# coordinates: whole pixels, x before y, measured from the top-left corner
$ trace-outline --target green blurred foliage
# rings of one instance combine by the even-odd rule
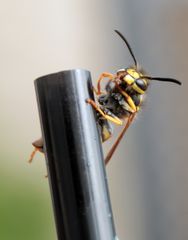
[[[54,220],[52,209],[51,202],[48,185],[48,180],[43,177],[45,176],[40,176],[41,180],[37,185],[36,180],[33,181],[31,177],[27,178],[24,176],[19,176],[22,174],[16,173],[11,175],[10,171],[6,170],[2,167],[0,171],[0,240],[41,240],[43,239],[48,240],[56,239],[56,235],[55,231]],[[30,169],[32,173],[32,168],[30,168]]]

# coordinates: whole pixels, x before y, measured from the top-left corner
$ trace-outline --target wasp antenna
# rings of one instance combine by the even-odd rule
[[[130,46],[128,42],[124,36],[122,35],[123,34],[118,31],[118,30],[114,30],[122,39],[125,43],[127,47],[128,48],[131,55],[134,61],[136,67],[137,69],[138,63],[136,59]]]
[[[181,82],[177,80],[172,78],[168,78],[156,77],[143,76],[140,78],[145,78],[151,80],[161,81],[168,82],[172,82],[178,84],[179,85],[183,84]]]

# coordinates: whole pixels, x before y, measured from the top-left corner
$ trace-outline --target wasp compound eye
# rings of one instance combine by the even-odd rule
[[[141,79],[136,79],[135,81],[137,85],[141,90],[145,91],[147,88],[147,82],[146,84],[145,80]]]

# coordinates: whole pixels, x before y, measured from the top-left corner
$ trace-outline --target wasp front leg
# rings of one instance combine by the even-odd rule
[[[114,79],[114,75],[110,73],[106,72],[103,72],[100,76],[98,80],[97,81],[97,88],[96,90],[93,86],[93,89],[96,95],[98,95],[102,94],[101,89],[101,82],[104,78],[108,78],[109,80],[110,81]]]
[[[117,117],[111,112],[108,110],[104,108],[102,108],[95,103],[96,102],[91,99],[87,99],[86,102],[90,104],[95,110],[101,114],[101,116],[110,121],[118,125],[122,125],[123,123],[123,121]]]
[[[42,153],[44,153],[43,143],[43,139],[41,138],[37,140],[32,143],[32,144],[34,147],[34,149],[30,156],[30,157],[28,161],[30,164],[32,162],[35,155],[38,151]]]
[[[138,111],[139,107],[136,106],[133,100],[129,94],[127,94],[127,92],[123,90],[122,89],[117,83],[118,82],[115,82],[116,86],[120,93],[124,96],[132,111],[130,112],[135,113]]]

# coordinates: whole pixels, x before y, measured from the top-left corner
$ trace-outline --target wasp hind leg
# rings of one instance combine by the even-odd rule
[[[32,144],[34,147],[34,149],[30,156],[29,160],[27,161],[30,163],[32,163],[33,159],[37,152],[39,152],[44,153],[43,144],[43,139],[41,138],[37,140],[32,143]]]
[[[107,165],[115,151],[120,142],[128,128],[131,124],[136,114],[137,113],[132,113],[134,114],[130,115],[127,121],[127,122],[124,127],[120,134],[111,148],[107,155],[105,159],[105,164]]]
[[[35,147],[31,154],[29,159],[28,162],[28,163],[32,163],[33,159],[34,159],[34,157],[39,150],[39,149]]]
[[[33,160],[37,152],[45,153],[44,152],[44,150],[43,139],[41,138],[37,140],[32,143],[32,144],[34,147],[34,149],[30,156],[29,161],[28,159],[28,163],[32,163]],[[47,174],[43,177],[48,178],[48,174]]]

